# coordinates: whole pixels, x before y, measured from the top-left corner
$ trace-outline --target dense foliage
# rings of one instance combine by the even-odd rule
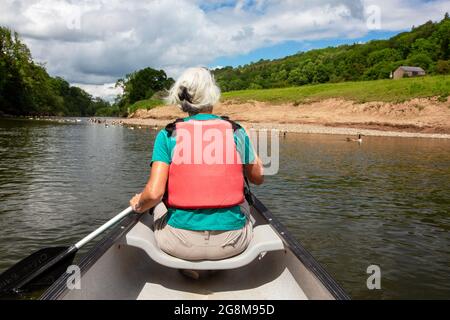
[[[0,114],[17,115],[52,115],[85,116],[94,115],[98,109],[107,107],[110,104],[100,99],[94,98],[80,88],[71,86],[63,79],[50,77],[43,66],[34,62],[29,49],[20,39],[18,34],[7,28],[0,27]]]
[[[160,92],[170,88],[174,82],[173,78],[168,78],[166,74],[163,70],[156,70],[149,67],[146,68],[127,75],[125,79],[119,79],[115,85],[123,88],[123,94],[116,99],[115,106],[119,109],[121,114],[126,114],[132,112],[129,108],[137,102],[150,99],[153,97],[157,99]]]
[[[363,44],[344,45],[337,47],[332,47],[304,52],[278,60],[260,60],[259,62],[235,68],[227,67],[213,71],[222,90],[227,91],[250,89],[277,88],[319,83],[353,81],[384,79],[389,78],[392,71],[402,65],[420,66],[430,74],[450,74],[450,19],[448,13],[443,20],[435,23],[430,21],[418,27],[413,27],[412,31],[401,33],[388,40],[376,40]]]

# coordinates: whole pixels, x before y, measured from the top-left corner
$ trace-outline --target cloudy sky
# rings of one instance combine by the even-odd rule
[[[116,80],[135,70],[148,66],[164,70],[174,78],[185,68],[191,66],[206,66],[211,67],[244,64],[264,58],[278,58],[304,50],[345,43],[362,42],[372,39],[386,38],[429,20],[440,20],[450,8],[450,0],[216,0],[0,0],[0,25],[5,25],[19,32],[26,44],[30,47],[35,60],[45,63],[50,74],[63,77],[71,83],[82,87],[94,95],[109,98],[118,93],[113,87]]]

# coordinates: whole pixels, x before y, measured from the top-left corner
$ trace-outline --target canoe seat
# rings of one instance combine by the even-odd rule
[[[189,261],[177,258],[167,254],[160,249],[155,239],[153,230],[151,229],[152,221],[152,217],[146,214],[128,233],[125,240],[127,245],[139,248],[145,251],[151,259],[161,265],[172,268],[180,269],[203,270],[218,270],[235,269],[249,264],[258,257],[262,258],[266,252],[273,251],[284,250],[284,245],[281,239],[269,225],[258,225],[253,228],[253,237],[247,249],[242,253],[236,256],[222,260],[213,260]]]

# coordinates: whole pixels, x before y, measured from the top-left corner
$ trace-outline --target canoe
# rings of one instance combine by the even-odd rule
[[[44,300],[112,300],[240,300],[306,300],[310,299],[333,300],[346,300],[350,298],[341,287],[313,257],[288,231],[254,195],[251,210],[252,221],[254,225],[254,236],[248,248],[238,256],[218,261],[187,261],[176,258],[162,252],[156,244],[152,228],[152,214],[132,215],[124,219],[80,259],[78,266],[80,268],[81,280],[79,289],[68,289],[67,283],[73,275],[67,273],[63,275],[40,297]],[[200,270],[202,276],[197,280],[191,279],[178,271],[182,269]],[[153,210],[166,210],[162,204]]]

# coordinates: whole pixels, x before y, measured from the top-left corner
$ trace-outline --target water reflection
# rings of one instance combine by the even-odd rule
[[[413,298],[426,297],[449,298],[449,257],[450,195],[449,191],[450,171],[450,142],[440,140],[433,140],[366,137],[362,145],[346,142],[341,136],[290,135],[282,142],[280,175],[269,178],[266,185],[256,191],[306,246],[344,286],[356,298]],[[382,272],[382,291],[368,291],[365,285],[367,277],[366,268],[372,264],[380,265]]]

